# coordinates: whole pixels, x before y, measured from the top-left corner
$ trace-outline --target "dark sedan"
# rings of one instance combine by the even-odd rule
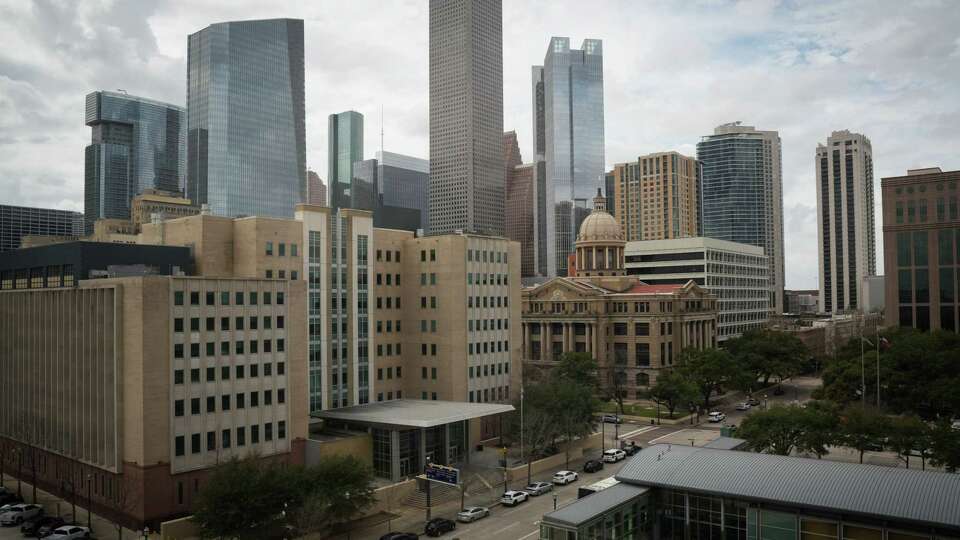
[[[58,517],[52,516],[41,516],[28,521],[21,526],[21,532],[24,536],[31,537],[39,537],[41,531],[51,531],[66,524],[64,520]]]
[[[451,520],[443,518],[434,518],[427,522],[425,529],[425,533],[427,536],[436,537],[448,532],[453,531],[456,527],[456,523]]]
[[[588,460],[583,467],[583,471],[590,473],[602,470],[604,466],[603,462],[599,460]]]

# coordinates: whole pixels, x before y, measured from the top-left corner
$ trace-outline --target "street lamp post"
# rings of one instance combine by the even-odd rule
[[[92,481],[93,475],[88,473],[87,477],[88,493],[87,492],[88,498],[88,509],[88,528],[92,533],[92,499],[91,495]]]
[[[149,538],[150,532],[151,532],[149,527],[145,526],[142,531],[142,538],[145,540]]]

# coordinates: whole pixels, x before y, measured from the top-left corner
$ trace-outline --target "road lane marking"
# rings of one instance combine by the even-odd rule
[[[492,535],[495,538],[501,533],[515,526],[520,524],[522,522],[516,521],[509,525],[493,532]]]
[[[690,429],[682,429],[677,431],[663,435],[648,442],[648,444],[653,444],[662,439],[676,434],[682,433],[686,431],[690,431]]]
[[[635,430],[628,433],[622,434],[620,436],[621,439],[630,437],[639,434],[659,429],[659,426],[646,426],[646,427]]]
[[[536,529],[532,532],[524,536],[519,538],[518,540],[523,540],[539,533],[539,529],[540,528]]]

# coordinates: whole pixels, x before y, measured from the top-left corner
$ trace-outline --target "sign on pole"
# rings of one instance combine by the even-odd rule
[[[458,469],[441,465],[430,463],[428,463],[425,470],[425,475],[428,480],[434,481],[456,486],[459,485],[459,475],[460,471]]]

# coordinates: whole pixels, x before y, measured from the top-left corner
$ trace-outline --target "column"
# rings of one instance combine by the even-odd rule
[[[397,483],[400,479],[400,467],[399,444],[399,433],[397,429],[390,429],[390,446],[391,468],[391,480]]]
[[[419,449],[420,465],[420,469],[416,474],[420,474],[424,472],[427,463],[426,460],[426,428],[419,428],[420,442]]]
[[[602,364],[604,362],[602,360],[603,352],[600,345],[600,341],[599,334],[600,334],[598,325],[594,322],[593,327],[592,340],[594,352],[593,354],[594,358],[598,363]]]
[[[444,425],[444,464],[448,466],[452,466],[452,462],[450,454],[450,423]]]
[[[543,360],[552,360],[552,325],[544,321],[542,328],[542,344],[541,348],[543,352]]]

